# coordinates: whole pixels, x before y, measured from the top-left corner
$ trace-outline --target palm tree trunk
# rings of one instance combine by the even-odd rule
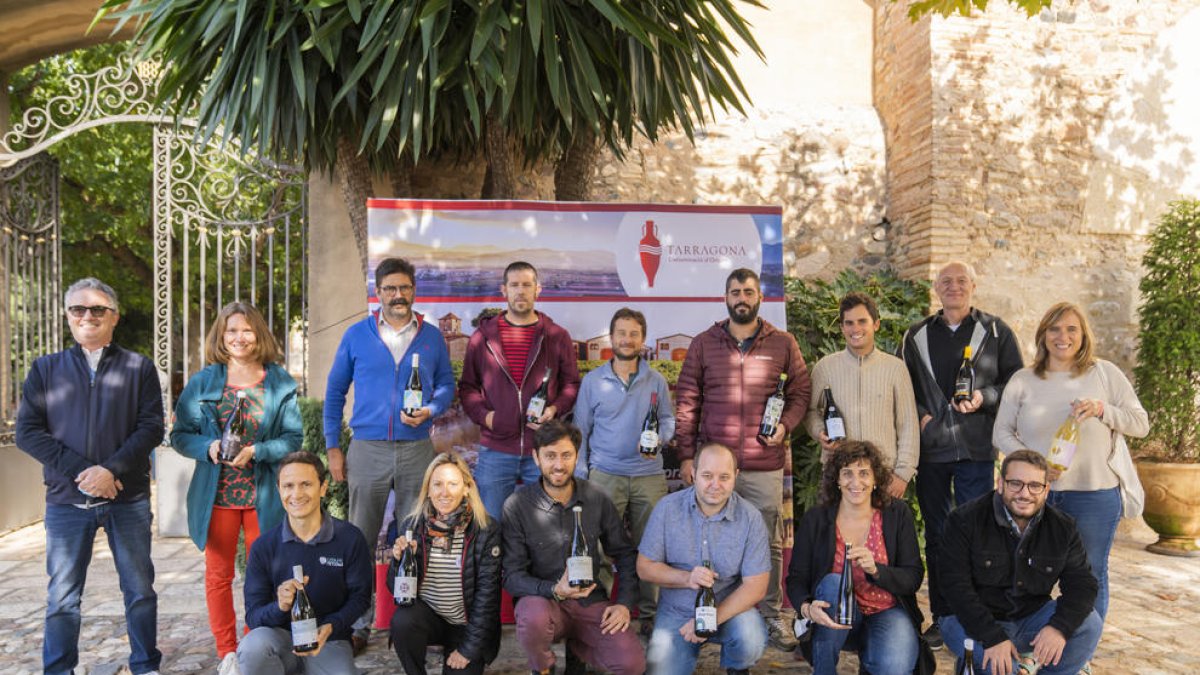
[[[600,150],[595,133],[587,124],[576,125],[570,145],[565,149],[555,169],[555,198],[560,201],[591,201],[592,197],[591,191]]]
[[[404,154],[399,157],[396,165],[392,170],[390,174],[392,193],[393,198],[411,198],[415,196],[413,193],[413,163],[408,155]]]
[[[369,165],[365,156],[359,153],[355,145],[348,137],[343,136],[338,139],[336,162],[339,184],[350,219],[352,231],[358,251],[362,268],[367,273],[368,256],[367,251],[368,232],[367,227],[367,210],[366,201],[370,196],[372,189]]]
[[[503,124],[495,113],[489,111],[486,122],[484,149],[488,165],[481,196],[486,199],[512,199],[516,193],[516,170],[512,143]]]

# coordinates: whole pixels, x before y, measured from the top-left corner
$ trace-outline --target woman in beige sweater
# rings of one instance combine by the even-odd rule
[[[1094,574],[1100,583],[1095,608],[1103,620],[1108,606],[1108,558],[1122,510],[1118,477],[1109,466],[1115,432],[1140,438],[1149,432],[1148,417],[1127,377],[1113,363],[1094,357],[1094,339],[1084,312],[1074,304],[1063,302],[1050,307],[1037,328],[1035,364],[1018,371],[1006,385],[993,432],[993,443],[1004,454],[1027,447],[1046,456],[1056,431],[1070,415],[1079,422],[1078,446],[1068,469],[1064,471],[1050,470],[1051,492],[1048,503],[1074,517]]]

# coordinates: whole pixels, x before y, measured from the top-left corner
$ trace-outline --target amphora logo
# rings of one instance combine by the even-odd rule
[[[759,232],[752,217],[745,214],[677,212],[647,213],[631,212],[624,217],[618,229],[616,242],[618,275],[627,294],[633,296],[709,297],[722,295],[724,278],[733,269],[744,267],[760,272],[762,265],[762,246]]]

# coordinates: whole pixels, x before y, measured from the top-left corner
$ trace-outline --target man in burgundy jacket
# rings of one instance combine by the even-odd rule
[[[464,411],[481,430],[481,447],[474,474],[488,515],[500,520],[505,500],[514,492],[518,476],[524,483],[537,482],[541,474],[533,459],[533,433],[543,422],[568,415],[574,404],[580,383],[576,349],[568,332],[535,308],[536,299],[541,290],[536,269],[528,262],[512,262],[505,270],[501,293],[507,301],[507,311],[482,322],[468,341],[459,388]],[[548,372],[546,404],[536,423],[528,423],[526,417],[529,401],[538,391]]]
[[[784,463],[790,461],[789,432],[801,425],[811,396],[811,384],[805,363],[795,338],[758,317],[761,300],[759,277],[754,271],[743,268],[732,271],[726,281],[725,299],[729,315],[691,341],[676,387],[677,439],[683,482],[692,484],[695,449],[713,441],[732,448],[738,459],[739,474],[734,489],[762,512],[771,542],[771,575],[767,595],[758,607],[768,625],[771,645],[790,652],[797,644],[788,621],[781,619],[782,522],[780,517]],[[785,403],[777,432],[769,438],[758,434],[767,399],[775,392],[781,374],[786,374]]]

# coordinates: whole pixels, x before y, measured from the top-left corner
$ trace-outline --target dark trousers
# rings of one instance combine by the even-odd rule
[[[951,509],[990,492],[994,486],[994,462],[964,461],[944,463],[920,463],[917,471],[916,492],[925,525],[925,548],[931,613],[934,619],[953,614],[940,592],[938,568],[943,529],[948,515]]]
[[[390,634],[393,647],[407,675],[425,675],[426,649],[431,644],[443,645],[444,657],[448,659],[450,655],[464,640],[467,626],[450,624],[430,608],[422,599],[418,598],[410,607],[397,607],[391,619]],[[481,657],[470,661],[466,668],[460,669],[444,666],[442,672],[446,674],[478,675],[483,673],[485,665]]]

